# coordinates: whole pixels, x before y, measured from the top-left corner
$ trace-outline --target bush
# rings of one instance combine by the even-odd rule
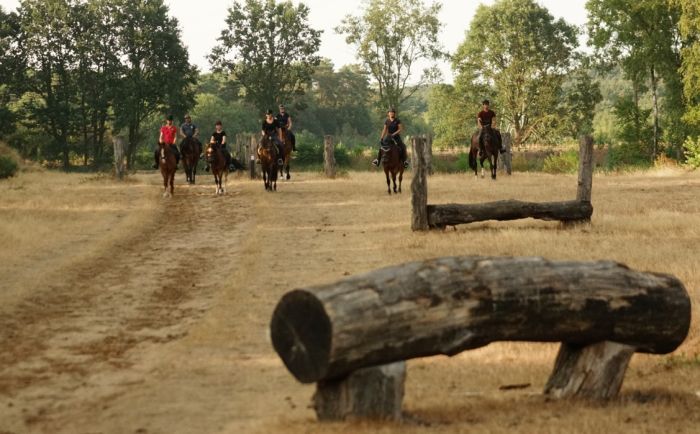
[[[693,169],[696,169],[700,167],[700,136],[694,139],[689,137],[683,145],[684,152],[686,160],[685,165]]]
[[[542,170],[547,173],[557,174],[564,173],[574,173],[578,170],[579,160],[578,152],[574,150],[569,150],[559,154],[551,155],[545,158]]]
[[[615,170],[625,168],[648,168],[652,164],[647,153],[637,147],[625,144],[615,146],[610,145],[608,151],[605,165],[608,170]]]
[[[13,176],[18,172],[19,166],[17,162],[13,158],[4,155],[0,155],[0,179],[8,178]]]

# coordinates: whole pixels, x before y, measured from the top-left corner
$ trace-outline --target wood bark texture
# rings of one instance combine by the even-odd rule
[[[414,231],[424,231],[429,229],[428,212],[428,208],[427,204],[428,198],[428,192],[426,163],[424,155],[425,139],[415,136],[412,140],[413,170],[414,174],[411,186],[412,194],[411,202],[412,208],[412,218],[411,229]]]
[[[313,399],[313,404],[319,420],[324,421],[358,419],[400,420],[401,416],[406,374],[406,365],[403,361],[386,365],[371,367],[357,370],[340,379],[321,381],[317,383],[317,389]]]
[[[532,218],[544,220],[556,220],[564,222],[581,221],[589,220],[593,212],[593,208],[590,202],[573,201],[555,202],[525,202],[514,200],[503,200],[494,202],[475,204],[459,204],[427,205],[428,223],[430,228],[441,228],[463,224],[492,220],[506,221],[527,218]]]
[[[604,341],[595,344],[584,346],[563,343],[558,354],[553,371],[545,387],[545,394],[558,398],[580,398],[596,400],[607,400],[613,398],[618,394],[623,382],[624,376],[630,360],[635,351],[635,347],[608,341]]]
[[[592,195],[593,154],[593,139],[589,136],[584,136],[580,139],[579,160],[578,183],[576,200],[590,203]]]
[[[327,285],[294,290],[283,296],[272,315],[271,331],[273,346],[291,373],[300,381],[306,383],[341,377],[357,369],[438,354],[453,355],[497,341],[565,342],[578,345],[586,345],[606,340],[633,346],[640,352],[667,353],[677,348],[687,335],[690,323],[690,300],[682,282],[670,275],[634,271],[621,264],[609,261],[587,262],[564,261],[557,262],[535,257],[449,257],[389,267]]]
[[[324,138],[324,169],[325,173],[328,178],[335,178],[336,174],[336,163],[334,151],[334,145],[332,136],[326,135]]]

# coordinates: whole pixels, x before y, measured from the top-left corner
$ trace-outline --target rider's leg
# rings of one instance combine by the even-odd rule
[[[382,152],[381,143],[380,146],[376,159],[372,161],[372,164],[378,167],[382,159]]]
[[[290,135],[290,139],[292,146],[292,150],[295,151],[296,151],[296,141],[294,133],[292,131],[288,131],[289,137]]]
[[[405,169],[406,168],[407,168],[409,164],[408,165],[407,156],[407,151],[405,143],[403,141],[399,139],[398,141],[400,152],[400,157],[403,163]]]
[[[278,157],[277,164],[281,166],[282,164],[283,166],[283,161],[282,157],[284,156],[283,148],[283,144],[279,139],[278,137],[274,136],[274,141],[278,151]]]
[[[160,151],[159,149],[155,149],[154,154],[154,160],[155,164],[152,166],[154,170],[159,168],[160,155]]]

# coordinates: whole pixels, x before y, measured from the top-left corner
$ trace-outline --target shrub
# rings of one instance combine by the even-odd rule
[[[19,168],[18,163],[14,159],[9,156],[4,155],[0,155],[0,179],[8,178],[14,176],[17,172]]]
[[[693,169],[696,169],[700,167],[700,136],[694,139],[689,137],[683,145],[684,152],[686,160],[685,165]]]
[[[608,151],[605,165],[608,170],[615,170],[628,167],[631,168],[648,168],[652,164],[647,154],[635,146],[631,146],[626,144],[616,146],[610,145]]]
[[[551,155],[545,158],[542,170],[547,173],[557,174],[562,173],[574,173],[578,170],[579,160],[578,152],[574,150],[569,150],[559,154]]]

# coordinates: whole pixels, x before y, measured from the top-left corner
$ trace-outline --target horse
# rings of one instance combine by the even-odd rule
[[[188,184],[195,184],[197,166],[202,150],[202,144],[196,137],[186,137],[181,144],[181,152],[183,167],[185,171]]]
[[[221,145],[214,143],[210,143],[207,148],[206,153],[207,161],[214,177],[216,188],[216,195],[222,195],[226,193],[225,189],[228,175],[228,167],[226,163],[226,159]]]
[[[282,127],[281,129],[281,136],[280,138],[283,144],[282,149],[284,155],[281,157],[283,160],[283,165],[279,167],[279,176],[284,178],[284,171],[286,171],[286,179],[289,180],[290,176],[289,169],[290,171],[290,163],[293,146],[292,145],[291,139],[286,128]]]
[[[390,179],[390,174],[393,181],[393,189],[394,193],[401,193],[401,187],[404,169],[404,166],[401,160],[399,146],[393,139],[387,139],[383,141],[381,145],[382,153],[382,157],[381,161],[386,178],[388,194],[392,194]],[[397,173],[399,178],[398,189],[396,181]]]
[[[159,163],[159,167],[163,178],[164,190],[163,197],[165,198],[172,197],[174,193],[174,179],[177,166],[177,160],[171,148],[172,145],[164,143],[159,143],[160,158]]]
[[[276,191],[276,186],[278,170],[278,151],[276,146],[272,137],[266,134],[260,142],[260,147],[258,151],[258,154],[260,158],[265,188],[268,191]]]
[[[485,178],[484,165],[484,161],[488,158],[491,174],[491,178],[496,181],[497,168],[497,164],[500,146],[498,133],[489,126],[482,127],[483,143],[482,152],[480,152],[479,136],[479,132],[474,133],[471,138],[471,144],[469,154],[469,165],[478,179],[477,166],[477,157],[479,157],[481,168],[481,177]]]

